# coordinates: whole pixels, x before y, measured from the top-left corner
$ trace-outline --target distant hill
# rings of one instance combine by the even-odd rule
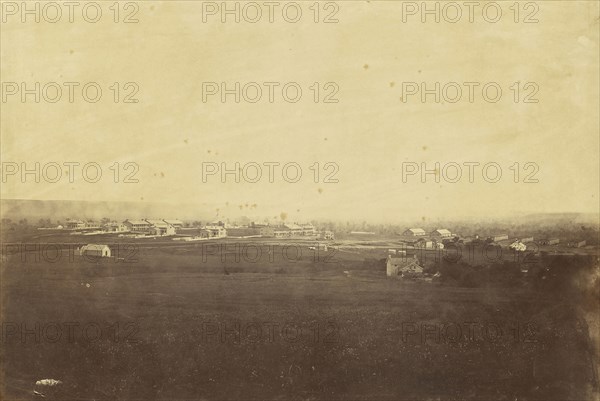
[[[579,223],[594,224],[598,224],[600,218],[600,214],[588,213],[536,213],[534,214],[530,214],[523,216],[522,220],[525,222],[538,223],[544,223],[555,224],[559,222],[567,222],[581,224]]]
[[[54,222],[70,218],[100,220],[105,217],[117,220],[148,218],[211,221],[232,219],[240,224],[246,224],[252,221],[262,221],[267,217],[274,217],[266,212],[278,209],[269,204],[259,211],[242,210],[235,205],[226,206],[207,203],[193,204],[189,203],[171,204],[156,202],[67,201],[61,200],[27,200],[5,199],[0,201],[0,216],[15,221],[25,218],[32,222],[36,222],[40,219],[50,219]],[[600,214],[586,213],[524,213],[520,215],[508,216],[488,216],[484,219],[476,217],[459,218],[450,216],[426,221],[412,220],[404,216],[390,216],[388,223],[399,225],[394,230],[403,230],[407,227],[422,227],[433,230],[435,228],[450,228],[459,232],[469,232],[472,226],[492,226],[499,228],[527,224],[538,227],[568,225],[577,224],[595,227],[599,225]],[[338,228],[342,231],[365,231],[363,225],[359,224],[348,225],[346,221],[336,221],[344,226]],[[306,216],[305,221],[326,222],[330,219],[321,219],[317,216]],[[220,207],[220,215],[216,215],[216,209]],[[251,217],[247,217],[247,213],[251,213]],[[374,228],[370,231],[378,231]]]
[[[49,218],[53,221],[73,218],[99,220],[104,217],[119,220],[129,218],[133,219],[144,218],[166,218],[192,220],[214,219],[214,205],[202,204],[197,205],[185,204],[169,204],[154,202],[122,202],[88,201],[38,200],[22,200],[6,199],[0,201],[0,214],[2,218],[8,218],[15,220],[26,218],[30,221],[36,221],[41,218]]]

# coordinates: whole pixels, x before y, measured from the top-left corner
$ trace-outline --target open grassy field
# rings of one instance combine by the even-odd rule
[[[587,400],[597,386],[588,328],[569,300],[528,286],[464,288],[433,283],[386,279],[382,250],[339,251],[330,258],[315,258],[308,245],[300,246],[300,257],[289,247],[264,241],[259,259],[255,249],[230,246],[224,249],[197,244],[175,245],[149,241],[126,258],[92,261],[64,255],[57,261],[22,259],[21,254],[4,255],[2,266],[2,399],[37,399],[32,390],[43,392],[47,399],[189,400],[193,399],[264,400]],[[63,381],[60,386],[41,388],[34,383],[47,377]]]

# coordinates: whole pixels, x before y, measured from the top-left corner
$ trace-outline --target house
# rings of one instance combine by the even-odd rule
[[[175,235],[175,227],[168,223],[164,220],[156,219],[146,219],[144,220],[147,224],[146,228],[142,231],[137,232],[142,232],[148,234],[160,236]]]
[[[162,220],[158,219],[145,219],[146,222],[149,223],[151,231],[155,231],[153,229],[157,228],[166,229],[166,228],[169,224]]]
[[[425,236],[426,234],[425,230],[424,230],[420,228],[409,228],[411,229],[407,229],[402,235],[414,237]]]
[[[144,220],[132,220],[126,219],[123,223],[127,228],[129,232],[130,231],[134,233],[145,233],[149,232],[152,225],[148,222]]]
[[[452,233],[449,230],[445,229],[438,229],[434,231],[430,234],[430,236],[436,238],[448,238],[452,237]]]
[[[525,237],[520,239],[520,241],[523,243],[529,243],[534,242],[534,237]]]
[[[289,231],[290,232],[290,236],[301,236],[303,233],[303,228],[297,224],[293,223],[291,224],[284,224],[283,227],[284,229]]]
[[[207,238],[223,238],[227,236],[227,232],[225,228],[223,226],[219,225],[206,225],[201,232],[201,236]]]
[[[116,222],[117,221],[113,221],[106,224],[102,227],[104,231],[109,232],[123,232],[127,231],[127,227],[125,224]]]
[[[289,230],[281,227],[276,227],[270,226],[268,227],[264,227],[260,229],[260,235],[266,237],[271,237],[280,238],[291,237],[293,233]]]
[[[556,238],[552,238],[548,239],[543,239],[539,241],[540,245],[555,245],[560,243],[560,240]]]
[[[214,221],[210,222],[205,226],[219,226],[224,228],[228,228],[228,224],[225,222],[218,220],[220,221]]]
[[[67,220],[65,224],[65,227],[68,229],[81,229],[85,228],[85,224],[83,221],[79,220]]]
[[[202,230],[199,230],[199,237],[205,239],[211,238],[212,232],[212,231],[204,229],[200,229]]]
[[[184,224],[182,221],[174,219],[168,219],[170,220],[165,219],[164,222],[174,227],[175,230],[178,231],[182,228],[183,228]]]
[[[574,241],[569,243],[568,246],[578,248],[586,246],[587,243],[586,240],[581,240],[583,241]]]
[[[404,256],[405,257],[395,257],[391,255],[388,255],[386,266],[386,273],[388,277],[402,277],[414,275],[419,275],[423,273],[423,267],[419,265],[419,262],[415,254],[412,258]]]
[[[317,232],[315,228],[312,224],[304,224],[299,226],[302,228],[302,235],[305,236],[316,236],[317,234]]]
[[[296,224],[285,224],[281,226],[269,226],[260,228],[260,235],[267,237],[284,238],[293,237],[297,237],[309,235],[315,235],[316,232],[311,225],[312,229],[306,229],[303,227]]]
[[[89,220],[85,222],[84,225],[86,229],[96,229],[100,228],[100,224],[97,222],[90,220]]]
[[[89,245],[82,246],[79,251],[81,256],[107,257],[111,257],[111,252],[110,248],[106,245],[92,244],[87,244]]]

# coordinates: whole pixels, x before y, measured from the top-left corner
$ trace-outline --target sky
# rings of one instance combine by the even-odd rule
[[[538,10],[520,4],[518,23],[511,2],[499,2],[502,14],[497,23],[487,22],[479,7],[470,23],[466,7],[456,24],[446,21],[455,17],[453,10],[440,11],[440,22],[411,8],[414,2],[366,1],[320,2],[317,16],[313,2],[279,2],[269,23],[267,7],[257,1],[263,16],[253,24],[254,9],[240,7],[240,23],[231,15],[221,15],[221,2],[179,1],[144,1],[121,6],[116,17],[113,2],[99,1],[102,14],[97,23],[87,22],[78,7],[70,23],[66,6],[55,24],[55,10],[40,8],[40,23],[3,4],[0,42],[2,94],[0,117],[3,199],[80,200],[211,204],[216,214],[231,207],[256,215],[288,214],[298,220],[323,217],[377,221],[452,216],[498,217],[529,212],[599,212],[599,5],[590,1],[537,2]],[[38,104],[33,93],[22,98],[21,83],[35,92],[36,81],[40,84]],[[431,92],[422,99],[420,89],[433,90],[439,82],[439,103]],[[40,162],[39,183],[34,174],[21,176],[23,167],[34,170]],[[239,104],[233,92],[221,97],[222,89],[233,91],[239,81]],[[221,176],[221,169],[235,170],[238,162],[241,173]],[[94,104],[95,87],[100,87],[103,95]],[[73,102],[69,102],[69,82],[73,82]],[[299,7],[303,11],[298,22],[292,22]],[[493,20],[495,10],[487,10],[486,18]],[[83,98],[82,87],[86,86],[89,102]],[[98,166],[103,175],[94,182]],[[263,93],[253,104],[258,87]],[[84,15],[93,20],[94,8]],[[498,86],[503,92],[494,102]],[[421,177],[423,167],[432,173]]]

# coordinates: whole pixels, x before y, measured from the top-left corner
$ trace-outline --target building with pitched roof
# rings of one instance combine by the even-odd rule
[[[386,273],[388,277],[406,277],[415,275],[419,275],[423,273],[423,267],[419,265],[419,261],[416,255],[413,255],[413,257],[401,256],[403,257],[395,257],[391,255],[388,255],[386,266]]]
[[[414,237],[425,236],[426,234],[425,230],[424,230],[420,228],[409,228],[411,229],[407,229],[403,234],[405,236],[410,236]]]
[[[105,257],[111,257],[111,252],[110,248],[106,245],[94,244],[89,244],[81,247],[79,251],[81,256]]]
[[[174,230],[178,230],[182,228],[183,228],[184,224],[182,221],[175,219],[165,219],[163,221],[172,226],[176,229]]]
[[[445,229],[437,229],[432,232],[431,232],[430,236],[434,238],[448,238],[452,237],[452,233],[449,230]]]
[[[148,221],[142,220],[130,220],[128,219],[123,222],[127,227],[128,231],[130,231],[134,233],[148,233],[152,225]]]

